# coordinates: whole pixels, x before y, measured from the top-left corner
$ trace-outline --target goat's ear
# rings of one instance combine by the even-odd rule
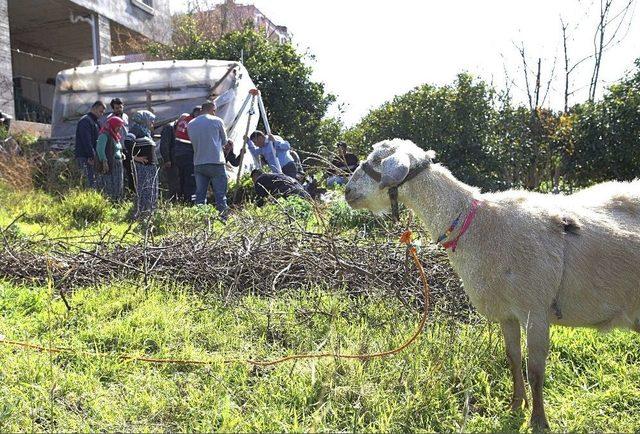
[[[430,160],[434,160],[436,156],[436,152],[433,150],[429,150],[427,151],[426,152],[426,157],[430,159]]]
[[[381,180],[378,188],[382,189],[388,187],[396,186],[404,180],[410,169],[411,161],[409,155],[402,153],[395,153],[381,161]]]

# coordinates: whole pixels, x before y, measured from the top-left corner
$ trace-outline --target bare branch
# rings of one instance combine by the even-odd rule
[[[532,96],[530,86],[529,87],[528,69],[526,55],[525,51],[524,42],[522,42],[520,47],[515,46],[518,48],[523,64],[523,70],[525,81],[526,91],[529,103],[530,111],[534,109]]]

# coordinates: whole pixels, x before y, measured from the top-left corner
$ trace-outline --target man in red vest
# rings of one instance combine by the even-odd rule
[[[167,125],[162,131],[160,148],[163,159],[169,186],[170,197],[174,200],[179,200],[188,204],[193,203],[192,197],[195,193],[195,187],[194,168],[193,161],[194,153],[187,129],[187,124],[201,113],[201,106],[196,106],[191,113],[183,113],[175,123]]]

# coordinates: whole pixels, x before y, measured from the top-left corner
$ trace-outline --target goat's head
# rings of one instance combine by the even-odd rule
[[[388,211],[389,205],[388,188],[398,186],[405,180],[411,169],[421,162],[432,159],[436,154],[432,151],[424,151],[410,141],[398,139],[381,141],[374,145],[372,151],[365,162],[358,167],[347,184],[345,190],[345,197],[350,206],[354,208],[365,208],[377,213]]]

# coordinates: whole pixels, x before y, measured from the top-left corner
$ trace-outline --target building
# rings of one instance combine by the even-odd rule
[[[235,3],[234,0],[226,0],[209,10],[198,10],[194,11],[194,15],[200,23],[200,28],[209,30],[207,35],[213,39],[217,39],[230,32],[242,29],[247,23],[251,23],[256,30],[264,33],[267,38],[278,43],[282,43],[289,42],[291,39],[286,26],[278,25],[274,23],[254,5],[250,4],[246,5]]]
[[[0,0],[0,111],[10,114],[20,119],[42,122],[49,122],[56,74],[61,70],[74,67],[86,60],[93,60],[93,64],[102,64],[111,62],[111,57],[139,51],[145,42],[152,41],[167,43],[171,41],[171,18],[168,0]]]

